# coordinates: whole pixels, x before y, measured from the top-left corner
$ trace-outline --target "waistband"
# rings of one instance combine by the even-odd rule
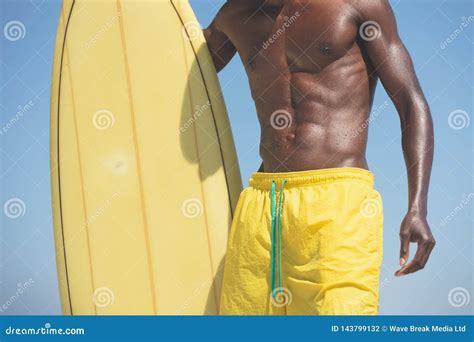
[[[365,169],[349,167],[345,167],[343,168],[333,168],[313,170],[277,173],[258,172],[253,173],[249,181],[249,186],[259,189],[266,190],[271,190],[272,182],[274,181],[279,184],[284,180],[286,180],[285,188],[297,187],[320,184],[337,181],[346,180],[358,180],[364,182],[373,187],[374,183],[374,177],[373,173]]]

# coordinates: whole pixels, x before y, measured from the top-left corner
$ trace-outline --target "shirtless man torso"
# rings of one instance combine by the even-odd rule
[[[380,79],[400,115],[402,133],[402,145],[408,171],[409,195],[408,212],[402,222],[400,234],[401,239],[400,268],[395,275],[409,274],[423,268],[434,245],[434,240],[426,220],[428,187],[433,155],[433,132],[430,111],[417,79],[411,59],[397,33],[396,22],[391,8],[387,0],[229,0],[221,9],[212,23],[204,32],[216,69],[221,70],[237,52],[245,67],[261,127],[260,155],[263,161],[259,171],[267,173],[290,173],[300,171],[340,168],[368,169],[365,153],[367,142],[369,117],[376,85]],[[407,264],[410,241],[418,243],[418,250],[413,260]]]

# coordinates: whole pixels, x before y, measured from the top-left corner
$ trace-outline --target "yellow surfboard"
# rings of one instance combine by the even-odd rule
[[[231,219],[242,185],[232,136],[216,73],[201,30],[187,0],[64,0],[59,23],[55,55],[51,107],[51,157],[54,224],[59,280],[63,313],[77,315],[142,314],[218,314],[223,261]]]

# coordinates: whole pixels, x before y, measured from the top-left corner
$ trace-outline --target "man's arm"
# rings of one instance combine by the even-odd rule
[[[412,61],[405,47],[398,36],[395,18],[391,8],[387,0],[358,0],[356,4],[359,17],[360,37],[378,76],[397,109],[400,117],[402,133],[402,145],[408,174],[409,196],[408,212],[402,222],[400,232],[401,245],[400,256],[400,269],[394,274],[398,276],[409,274],[423,269],[435,244],[434,240],[426,219],[427,213],[427,197],[432,164],[434,143],[432,118],[428,105],[416,76]],[[418,244],[417,251],[412,261],[408,263],[410,241]],[[370,29],[377,35],[372,37]]]
[[[213,60],[215,67],[218,72],[224,68],[229,62],[235,54],[236,50],[234,46],[228,37],[221,31],[219,27],[219,23],[222,19],[222,8],[218,13],[213,21],[208,28],[203,30],[205,38]]]

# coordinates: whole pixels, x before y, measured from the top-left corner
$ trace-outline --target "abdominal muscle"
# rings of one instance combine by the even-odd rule
[[[367,141],[368,115],[371,103],[371,95],[366,75],[356,70],[341,69],[334,73],[318,75],[294,72],[283,73],[268,86],[268,80],[264,89],[260,88],[260,77],[249,77],[261,127],[260,154],[262,158],[265,172],[284,172],[344,167],[368,168],[365,155]]]

